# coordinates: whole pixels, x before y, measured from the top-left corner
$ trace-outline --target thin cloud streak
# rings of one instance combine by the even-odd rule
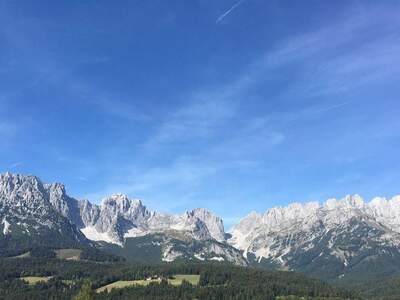
[[[246,0],[239,0],[239,1],[235,3],[232,7],[219,16],[216,21],[216,24],[218,24],[225,18],[230,14],[244,2]]]
[[[14,163],[9,166],[10,169],[14,169],[24,164],[21,162],[16,162]]]
[[[351,101],[346,101],[348,102],[345,102],[334,105],[320,109],[321,110],[316,110],[315,113],[319,113],[326,112],[336,109],[341,108],[344,106],[348,105],[352,103]]]
[[[263,59],[258,62],[260,74],[266,74],[266,71],[276,71],[283,67],[289,67],[296,64],[298,69],[302,69],[302,76],[295,79],[281,96],[289,98],[296,97],[301,94],[303,98],[308,98],[338,94],[358,89],[370,83],[378,82],[383,78],[394,78],[399,76],[399,68],[400,60],[398,55],[400,48],[400,40],[398,35],[372,37],[365,35],[373,25],[378,26],[381,20],[377,19],[374,24],[370,23],[371,16],[366,14],[326,27],[316,31],[299,35],[286,40],[273,51],[266,53]],[[364,38],[363,42],[352,46],[351,50],[338,53],[332,50],[354,44],[355,37]],[[395,25],[399,27],[400,23]]]
[[[168,146],[176,145],[179,152],[175,153],[175,159],[168,165],[157,168],[137,170],[129,176],[133,180],[121,189],[128,193],[140,193],[158,189],[166,186],[173,185],[183,189],[201,185],[204,179],[208,178],[235,165],[240,169],[259,166],[258,157],[262,160],[261,154],[265,156],[268,152],[285,143],[288,138],[285,134],[285,130],[306,120],[313,116],[317,116],[350,105],[352,101],[334,104],[329,100],[322,106],[319,102],[297,110],[277,112],[271,111],[263,118],[254,116],[237,125],[240,130],[235,130],[228,135],[224,134],[223,139],[215,139],[222,127],[240,115],[240,105],[250,89],[265,80],[265,75],[277,69],[302,62],[302,70],[307,71],[309,60],[323,53],[329,48],[345,44],[351,41],[355,32],[363,31],[365,18],[361,18],[357,21],[345,22],[339,27],[335,25],[315,32],[297,36],[287,41],[274,51],[270,51],[260,58],[256,60],[230,83],[221,85],[212,91],[206,89],[198,91],[188,96],[189,100],[187,105],[179,108],[168,116],[160,125],[154,136],[147,141],[145,149],[154,153],[163,152]],[[344,72],[350,77],[355,74],[358,69],[370,69],[368,60],[360,60],[357,65],[350,66],[354,61],[354,55],[361,55],[364,48],[360,48],[352,55],[340,55],[333,60],[340,61],[340,68],[343,72],[336,73],[337,64],[324,64],[319,70],[326,82],[336,82]],[[206,148],[200,147],[197,152],[188,155],[180,148],[183,143],[194,140],[198,142],[199,138],[209,142]],[[291,88],[301,85],[305,89],[303,80],[299,77]],[[335,90],[327,88],[324,94],[336,94]],[[190,174],[189,179],[181,180]],[[232,10],[225,12],[225,16],[229,14]],[[112,187],[107,190],[119,190]],[[378,47],[375,52],[381,52]],[[353,88],[350,84],[346,88]]]
[[[88,182],[88,178],[87,178],[83,176],[80,176],[76,177],[77,180],[85,182]]]
[[[232,119],[237,116],[241,99],[254,82],[253,70],[246,70],[230,83],[220,85],[213,90],[204,89],[200,89],[186,96],[189,100],[186,104],[178,108],[163,120],[155,133],[143,146],[148,150],[155,149],[168,144],[174,144],[196,139],[211,139],[219,129]]]
[[[232,82],[221,86],[212,91],[205,90],[188,97],[192,99],[188,105],[180,109],[166,120],[160,127],[158,132],[147,142],[148,148],[154,149],[167,144],[185,141],[189,138],[210,138],[215,134],[221,124],[235,118],[238,114],[239,105],[250,89],[266,79],[269,73],[281,68],[301,63],[301,67],[306,75],[311,77],[306,80],[301,77],[295,79],[288,87],[287,91],[283,91],[278,97],[285,98],[293,98],[292,94],[296,93],[296,99],[299,92],[305,97],[313,97],[320,94],[327,95],[334,94],[356,88],[361,84],[365,84],[370,81],[360,71],[372,69],[371,60],[354,60],[358,56],[363,56],[363,50],[369,51],[372,47],[358,49],[354,53],[347,55],[342,54],[332,59],[335,63],[324,63],[324,58],[316,72],[308,71],[316,63],[314,58],[326,52],[329,47],[338,47],[351,42],[355,34],[365,29],[368,18],[360,17],[352,21],[345,20],[338,24],[309,33],[299,35],[287,40],[276,49],[266,53],[256,60],[247,68]],[[316,105],[303,108],[299,113],[294,112],[295,120],[300,116],[321,113],[342,107],[351,102],[333,104],[320,108]],[[356,74],[359,79],[356,85],[349,79]],[[379,54],[382,48],[373,47],[375,54]],[[281,112],[289,117],[291,112]],[[341,78],[346,74],[346,82]],[[270,132],[275,132],[274,128],[269,128]],[[394,55],[386,60],[395,59]]]

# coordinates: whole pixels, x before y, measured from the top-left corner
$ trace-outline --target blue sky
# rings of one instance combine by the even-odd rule
[[[1,1],[0,7],[0,171],[35,174],[47,182],[64,182],[70,195],[98,202],[104,196],[118,192],[141,198],[152,209],[175,213],[196,207],[207,207],[224,218],[228,227],[251,210],[264,211],[270,207],[297,201],[322,200],[357,193],[368,199],[378,195],[390,197],[399,193],[400,99],[400,1],[276,1],[252,0],[234,1],[36,1]]]

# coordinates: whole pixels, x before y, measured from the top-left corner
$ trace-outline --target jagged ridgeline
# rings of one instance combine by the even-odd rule
[[[379,197],[366,204],[359,196],[348,196],[341,200],[330,199],[324,203],[292,204],[286,207],[269,209],[265,214],[251,213],[226,233],[221,219],[205,209],[195,209],[179,215],[172,215],[149,211],[141,201],[118,194],[106,198],[98,205],[85,200],[78,200],[68,196],[62,184],[44,184],[36,177],[6,173],[0,176],[0,256],[15,256],[35,253],[35,249],[41,249],[40,253],[47,252],[42,249],[82,249],[84,256],[100,256],[99,251],[122,257],[131,262],[152,264],[177,261],[221,261],[244,266],[248,265],[285,270],[300,271],[312,276],[335,282],[347,283],[400,275],[400,196],[389,200]]]
[[[224,229],[222,220],[205,209],[196,209],[181,215],[170,215],[149,211],[140,200],[132,199],[120,194],[104,199],[100,205],[93,204],[86,200],[78,200],[68,196],[62,184],[43,184],[36,176],[27,176],[7,173],[0,176],[0,216],[1,224],[0,243],[2,256],[20,255],[37,247],[58,248],[68,248],[95,247],[124,256],[135,262],[154,262],[181,260],[196,260],[200,261],[211,260],[226,261],[241,265],[248,264],[240,251],[226,243]]]
[[[264,214],[251,213],[232,229],[232,238],[228,241],[235,247],[243,251],[245,256],[254,264],[299,271],[326,280],[343,282],[360,281],[400,274],[400,197],[395,197],[390,200],[382,198],[376,198],[366,204],[359,195],[345,197],[341,200],[331,199],[322,204],[315,202],[303,204],[295,203],[285,207],[272,208]]]
[[[15,255],[37,248],[56,248],[90,246],[90,242],[75,225],[72,224],[69,219],[60,213],[51,201],[54,201],[54,189],[58,186],[54,185],[43,185],[38,178],[31,176],[23,176],[6,173],[0,176],[0,218],[1,222],[0,243],[0,253],[2,256]]]

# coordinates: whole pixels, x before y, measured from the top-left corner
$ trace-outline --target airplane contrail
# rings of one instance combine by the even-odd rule
[[[216,21],[216,24],[220,23],[220,22],[234,10],[244,2],[246,0],[239,0],[239,1],[235,3],[232,7],[219,16]]]

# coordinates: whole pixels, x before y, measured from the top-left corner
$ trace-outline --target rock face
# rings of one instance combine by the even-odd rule
[[[55,203],[57,208],[54,207],[52,202],[54,197],[49,186],[43,185],[37,177],[31,176],[14,175],[9,173],[0,174],[0,220],[3,227],[1,232],[3,237],[0,243],[0,253],[11,251],[16,245],[27,249],[34,246],[56,246],[84,244],[88,244],[88,240],[85,237],[70,220],[58,211],[62,211],[67,215],[68,211],[62,201]]]
[[[252,212],[233,227],[227,241],[222,220],[207,210],[200,208],[177,215],[149,211],[139,199],[130,199],[124,195],[118,194],[105,198],[99,206],[86,200],[78,200],[68,196],[62,184],[44,184],[36,177],[6,173],[0,175],[0,256],[10,253],[17,245],[25,249],[35,246],[68,247],[84,244],[94,244],[90,240],[99,242],[95,244],[120,254],[131,250],[132,260],[144,253],[157,253],[159,261],[172,261],[176,259],[201,260],[223,260],[243,265],[247,263],[304,272],[327,280],[338,280],[352,276],[360,279],[372,274],[376,277],[400,273],[400,195],[391,199],[377,198],[366,204],[358,195],[348,196],[340,200],[330,199],[322,204],[315,202],[302,204],[294,203],[286,207],[274,207],[263,214]],[[155,255],[145,258],[153,261]]]
[[[104,199],[100,205],[93,204],[86,200],[77,200],[67,195],[64,185],[58,183],[50,184],[42,184],[40,180],[34,176],[15,175],[8,173],[0,176],[0,195],[2,204],[13,210],[14,214],[18,212],[23,217],[40,212],[44,215],[56,212],[78,228],[91,240],[101,240],[118,244],[123,244],[125,237],[133,237],[173,230],[185,232],[194,238],[200,240],[214,239],[220,242],[224,241],[224,227],[221,219],[204,209],[196,209],[181,215],[168,215],[150,211],[137,199],[129,199],[126,195],[116,194]],[[44,218],[38,218],[45,223],[49,221]]]
[[[125,238],[137,237],[155,233],[161,233],[173,230],[182,232],[194,239],[199,240],[203,240],[214,239],[220,242],[224,241],[224,230],[222,220],[205,209],[197,209],[187,212],[182,215],[170,215],[151,212],[137,199],[130,199],[125,195],[117,194],[104,199],[99,207],[88,202],[80,204],[81,210],[80,219],[84,225],[82,232],[90,239],[98,241],[101,240],[113,243],[120,244],[124,243]]]
[[[26,176],[7,173],[0,176],[0,218],[3,229],[3,235],[12,232],[12,227],[17,224],[22,224],[23,232],[31,233],[33,229],[38,227],[36,223],[49,228],[58,229],[62,224],[54,224],[55,217],[59,222],[63,222],[62,227],[69,227],[78,242],[88,239],[94,241],[102,241],[123,246],[127,238],[132,238],[161,233],[167,236],[179,237],[186,242],[192,239],[198,241],[214,241],[219,244],[208,249],[220,249],[227,248],[227,257],[233,257],[231,247],[225,243],[223,223],[221,219],[205,209],[195,209],[180,215],[169,215],[150,211],[137,199],[129,199],[126,195],[116,194],[104,199],[100,205],[93,204],[86,200],[78,200],[68,196],[63,185],[58,183],[52,184],[43,184],[36,176]],[[20,220],[30,220],[34,225],[22,222]]]
[[[230,238],[228,242],[234,247],[242,250],[245,256],[255,258],[258,262],[271,264],[285,269],[305,271],[314,274],[325,268],[325,274],[316,274],[328,279],[345,277],[348,273],[361,272],[365,269],[365,264],[372,262],[385,265],[394,258],[400,258],[400,232],[399,228],[400,196],[389,200],[377,198],[366,204],[359,195],[345,197],[341,200],[331,199],[327,200],[324,204],[314,203],[299,204],[295,203],[285,207],[272,208],[264,214],[251,213],[232,229]],[[400,259],[395,259],[395,264],[400,267]]]

